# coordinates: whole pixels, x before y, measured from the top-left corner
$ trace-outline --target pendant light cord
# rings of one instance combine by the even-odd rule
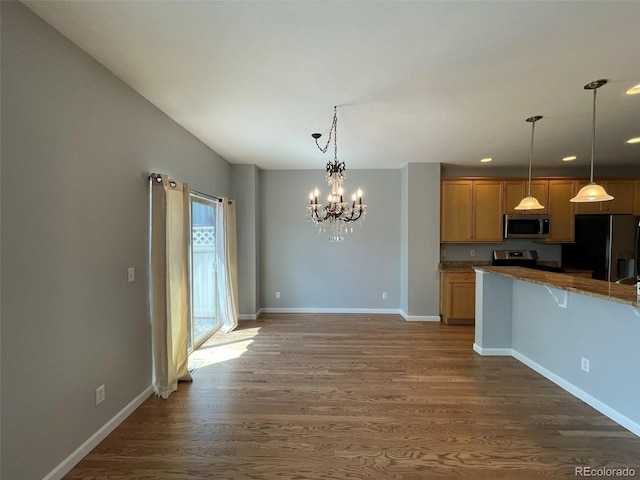
[[[529,167],[528,176],[528,180],[527,197],[531,197],[531,185],[532,165],[533,155],[534,141],[534,137],[535,123],[539,120],[543,118],[540,114],[536,116],[533,116],[526,119],[526,122],[532,123],[531,139],[530,152]]]
[[[592,145],[591,156],[590,183],[594,183],[594,157],[595,147],[596,125],[596,101],[597,87],[593,89],[593,106],[592,129]]]
[[[529,166],[528,177],[528,187],[527,196],[530,197],[531,195],[531,181],[532,165],[533,151],[534,139],[535,119],[532,123],[531,143],[530,154]]]

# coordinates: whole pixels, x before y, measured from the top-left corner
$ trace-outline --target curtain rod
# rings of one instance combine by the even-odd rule
[[[223,200],[222,198],[210,195],[191,189],[190,192],[198,196],[200,196],[209,199],[215,200],[219,202],[222,202]]]
[[[191,189],[190,188],[190,192],[198,196],[204,197],[204,198],[221,202],[223,201],[223,198],[218,197],[204,193]],[[160,182],[161,174],[153,173],[149,176],[149,180],[154,179],[159,182]],[[231,204],[231,201],[229,201],[229,204]],[[176,185],[171,185],[174,186]]]

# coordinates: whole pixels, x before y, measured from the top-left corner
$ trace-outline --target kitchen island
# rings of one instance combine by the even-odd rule
[[[634,433],[640,435],[640,308],[635,287],[557,273],[540,271],[517,267],[476,266],[476,321],[474,350],[481,355],[506,355],[514,357]]]

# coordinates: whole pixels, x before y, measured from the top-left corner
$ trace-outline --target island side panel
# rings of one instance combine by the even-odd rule
[[[512,279],[476,270],[476,313],[474,350],[481,355],[511,355],[512,329]]]
[[[637,434],[640,426],[640,309],[578,293],[562,291],[554,288],[523,281],[514,280],[511,294],[513,301],[513,320],[512,345],[514,356]],[[582,370],[582,358],[589,360],[589,372]]]

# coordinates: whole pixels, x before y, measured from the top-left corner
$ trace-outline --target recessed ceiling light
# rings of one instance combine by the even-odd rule
[[[567,162],[571,161],[576,160],[577,157],[575,156],[569,156],[562,158],[562,161]]]
[[[494,159],[490,158],[484,158],[479,161],[482,163],[487,163],[492,161]]]
[[[633,144],[640,143],[640,137],[635,137],[630,139],[625,143]]]
[[[640,84],[638,84],[631,88],[626,91],[626,94],[630,95],[639,94],[640,94]]]

